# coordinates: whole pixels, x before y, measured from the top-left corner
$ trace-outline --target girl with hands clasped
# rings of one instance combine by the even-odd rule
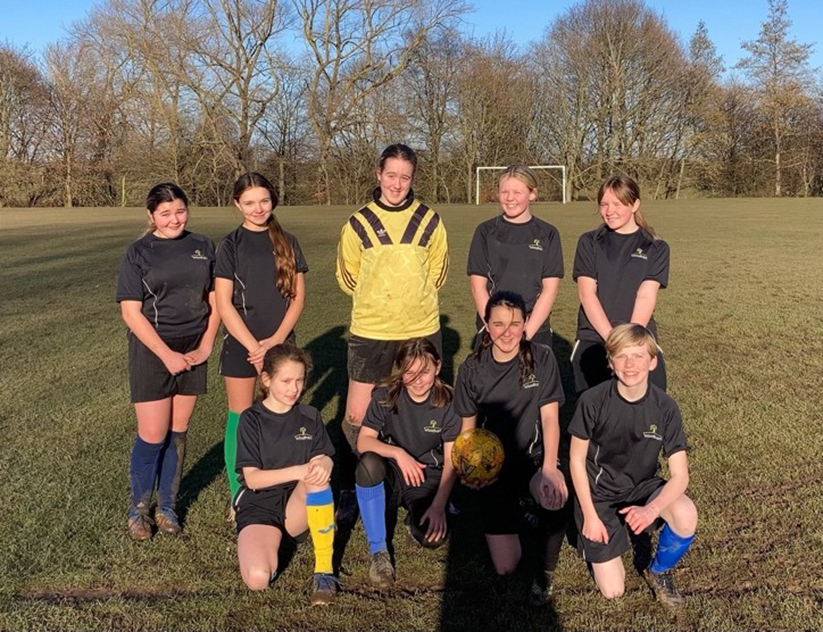
[[[574,261],[573,278],[577,282],[580,304],[576,341],[571,357],[577,393],[610,379],[611,375],[605,351],[605,341],[613,327],[622,323],[636,323],[646,327],[657,337],[656,324],[653,317],[659,289],[667,287],[669,272],[669,245],[658,237],[646,221],[641,209],[640,191],[636,181],[626,176],[613,176],[602,183],[597,196],[602,225],[598,228],[583,234],[579,239]],[[662,351],[658,352],[656,367],[650,375],[650,381],[666,391],[666,375]]]
[[[228,401],[228,413],[224,445],[224,454],[231,498],[238,492],[239,484],[234,474],[237,425],[240,413],[252,405],[255,381],[261,369],[264,355],[274,345],[294,340],[293,330],[303,310],[305,299],[304,274],[309,270],[296,237],[283,230],[273,212],[277,204],[277,195],[271,183],[259,173],[246,173],[234,185],[233,198],[235,206],[243,214],[244,222],[219,243],[215,271],[215,289],[218,308],[226,330],[220,357],[219,372],[224,378]]]
[[[304,389],[310,362],[308,355],[290,344],[280,344],[269,349],[264,356],[261,374],[263,400],[244,411],[239,421],[236,470],[241,487],[234,501],[238,536],[237,547],[241,576],[251,590],[264,590],[276,576],[279,548],[284,536],[294,538],[310,531],[315,555],[314,589],[311,604],[327,604],[335,599],[339,584],[331,569],[335,525],[332,493],[329,485],[334,451],[318,409],[297,403]]]
[[[151,189],[146,202],[149,226],[144,236],[130,245],[121,264],[116,299],[120,304],[122,318],[128,327],[130,388],[138,423],[138,435],[131,454],[131,504],[128,521],[128,534],[134,540],[144,540],[152,537],[152,524],[156,523],[159,533],[175,534],[180,531],[176,505],[186,447],[187,429],[198,395],[206,393],[206,362],[211,352],[219,323],[212,289],[212,272],[215,260],[214,245],[208,237],[187,231],[188,201],[184,192],[174,183],[162,183]],[[158,507],[150,518],[150,501],[156,483]]]
[[[382,588],[394,583],[395,573],[387,543],[394,531],[399,504],[408,509],[407,524],[410,534],[422,546],[435,548],[443,544],[447,535],[446,508],[455,477],[451,461],[451,448],[460,431],[461,420],[452,410],[452,390],[438,377],[441,366],[440,356],[434,344],[426,338],[415,338],[401,344],[394,358],[392,375],[374,390],[358,437],[357,446],[360,457],[356,472],[356,493],[372,558],[369,576],[371,581]]]
[[[463,418],[462,431],[480,426],[495,433],[504,445],[505,457],[503,468],[497,480],[477,491],[476,504],[480,507],[484,532],[495,569],[499,575],[513,574],[521,558],[519,535],[523,514],[520,500],[529,498],[537,504],[541,557],[530,592],[530,602],[537,607],[549,599],[552,578],[565,532],[565,514],[563,510],[568,498],[568,489],[558,461],[559,437],[559,408],[564,399],[557,363],[550,347],[529,342],[525,336],[528,314],[524,299],[514,292],[496,292],[486,303],[484,317],[485,327],[475,350],[460,367],[455,390],[455,412]]]

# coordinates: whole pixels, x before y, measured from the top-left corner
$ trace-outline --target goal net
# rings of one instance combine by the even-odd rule
[[[534,165],[528,167],[534,171],[538,181],[538,197],[540,201],[561,201],[566,204],[566,173],[565,166],[559,165]],[[498,172],[508,168],[504,166],[482,166],[476,168],[476,184],[475,201],[476,205],[489,202],[497,202],[497,184]]]

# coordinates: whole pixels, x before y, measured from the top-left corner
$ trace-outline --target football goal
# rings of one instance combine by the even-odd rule
[[[566,170],[564,165],[533,165],[528,167],[536,171],[546,173],[545,177],[539,177],[538,190],[540,198],[544,201],[561,198],[564,205],[566,201]],[[475,201],[476,205],[481,204],[481,200],[485,201],[494,200],[497,196],[496,179],[489,178],[488,182],[484,182],[481,196],[481,174],[486,171],[490,172],[506,169],[506,166],[482,166],[476,168],[476,192]],[[550,193],[553,189],[556,193],[559,187],[561,193],[556,197]]]

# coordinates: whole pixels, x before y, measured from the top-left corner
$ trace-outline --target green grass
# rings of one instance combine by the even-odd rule
[[[680,403],[691,444],[691,494],[701,512],[698,538],[676,577],[687,599],[683,612],[674,617],[654,603],[638,578],[629,571],[625,598],[610,604],[599,598],[574,550],[565,546],[557,576],[554,608],[535,614],[524,604],[525,575],[505,584],[494,580],[484,547],[473,533],[459,533],[450,551],[417,551],[398,533],[398,583],[394,590],[379,595],[368,586],[366,545],[359,527],[346,550],[346,591],[332,608],[308,608],[311,547],[302,546],[271,591],[249,594],[238,575],[233,530],[224,522],[227,488],[221,465],[225,394],[212,362],[208,395],[201,398],[191,425],[182,501],[185,536],[135,545],[124,537],[128,492],[128,457],[136,427],[127,389],[125,329],[113,299],[117,266],[128,243],[140,235],[144,215],[137,209],[0,210],[0,532],[0,629],[457,629],[586,630],[617,629],[810,630],[823,628],[823,576],[819,568],[823,545],[820,449],[823,444],[823,284],[823,227],[818,200],[709,200],[648,203],[646,215],[672,247],[671,287],[661,293],[657,315],[672,394]],[[328,420],[338,420],[345,386],[345,333],[350,304],[332,277],[336,242],[350,208],[285,208],[277,212],[284,226],[299,237],[309,263],[307,308],[298,326],[298,341],[311,350],[318,365],[305,400],[319,406]],[[469,349],[475,319],[464,267],[472,230],[495,212],[493,206],[439,208],[449,232],[452,270],[442,295],[447,363],[459,364]],[[555,224],[562,233],[568,277],[578,235],[598,223],[593,204],[537,205],[537,214]],[[559,360],[566,361],[573,338],[578,300],[569,277],[562,284],[553,319]],[[195,209],[189,226],[218,240],[239,222],[229,209]]]

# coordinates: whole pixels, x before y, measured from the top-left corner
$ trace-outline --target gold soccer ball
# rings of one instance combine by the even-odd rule
[[[454,443],[451,454],[452,463],[459,477],[470,486],[492,482],[499,475],[502,468],[505,456],[503,445],[495,434],[483,428],[477,428],[468,430],[459,435]]]

